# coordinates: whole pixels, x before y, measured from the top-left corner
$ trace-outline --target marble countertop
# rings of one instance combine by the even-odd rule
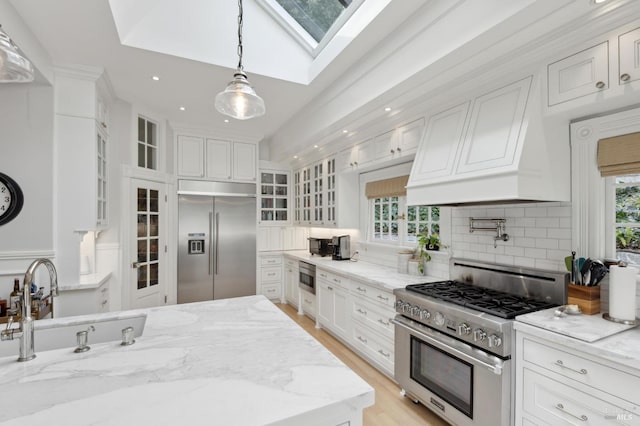
[[[554,320],[555,307],[550,309],[523,315],[517,317],[514,326],[516,330],[520,330],[583,352],[592,356],[600,357],[628,368],[632,368],[640,374],[640,327],[631,328],[602,319],[600,315],[568,315]],[[604,332],[607,337],[602,337],[590,342],[583,339],[601,336]],[[582,338],[572,337],[568,334],[573,334]]]
[[[308,251],[300,250],[283,252],[284,256],[288,257],[292,259],[305,261],[316,265],[317,267],[352,278],[379,288],[387,290],[392,290],[398,288],[403,288],[410,284],[415,284],[443,280],[440,278],[425,276],[416,276],[398,273],[396,269],[364,261],[359,261],[355,262],[350,260],[336,261],[332,260],[330,256],[323,257],[311,255]]]
[[[89,290],[94,289],[99,287],[110,278],[112,274],[110,271],[106,273],[100,273],[84,275],[80,275],[79,282],[70,284],[68,283],[58,285],[58,290],[62,292],[69,291],[85,290]]]
[[[0,401],[4,401],[0,422],[4,425],[48,425],[199,424],[252,425],[273,424],[308,424],[324,413],[355,412],[374,403],[374,392],[371,387],[263,296],[238,298],[146,309],[127,313],[147,313],[146,325],[142,336],[132,346],[120,346],[120,341],[92,344],[88,352],[77,354],[70,348],[39,352],[34,360],[19,364],[14,356],[0,358]]]

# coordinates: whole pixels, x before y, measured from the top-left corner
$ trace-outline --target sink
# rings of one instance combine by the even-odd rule
[[[35,321],[34,339],[35,347],[35,353],[64,348],[75,348],[77,344],[76,332],[84,331],[92,325],[96,330],[88,332],[88,346],[100,343],[122,340],[122,329],[129,327],[134,327],[134,337],[141,337],[146,321],[146,314],[131,312],[116,312],[94,315],[87,315],[41,320]],[[0,342],[0,357],[18,355],[19,347],[19,340]]]

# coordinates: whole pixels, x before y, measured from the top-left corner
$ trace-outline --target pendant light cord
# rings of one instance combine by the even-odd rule
[[[243,9],[242,0],[238,0],[239,15],[238,16],[238,48],[237,52],[239,57],[238,70],[242,72],[243,70],[242,61],[243,51],[242,38],[243,16]]]

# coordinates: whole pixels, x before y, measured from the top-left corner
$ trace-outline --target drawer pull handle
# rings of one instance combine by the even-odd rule
[[[389,326],[390,324],[391,323],[381,320],[383,319],[378,319],[378,322],[386,326]]]
[[[383,297],[382,295],[378,295],[377,297],[382,300],[387,301],[390,299],[387,297]]]
[[[378,354],[379,353],[385,357],[388,358],[390,357],[390,353],[386,353],[382,350],[380,350],[382,349],[378,350]]]
[[[328,290],[333,291],[333,288],[331,286],[327,286]]]
[[[313,303],[305,298],[304,301],[305,303],[309,304]]]
[[[324,278],[327,278],[327,275],[322,273],[319,275]]]
[[[630,80],[630,75],[628,73],[624,73],[620,76],[620,80],[626,82]]]
[[[105,300],[103,301],[102,301],[101,305],[103,306],[107,304],[108,302],[109,301]]]
[[[365,310],[363,310],[359,308],[358,307],[357,312],[358,312],[364,315],[367,315],[367,311]]]
[[[580,374],[585,375],[587,374],[587,370],[583,368],[579,370],[569,367],[565,366],[562,360],[557,360],[555,364],[560,367],[574,372]]]
[[[601,81],[598,81],[595,85],[596,88],[599,89],[603,89],[605,87],[605,83]]]
[[[364,288],[362,288],[358,286],[357,289],[357,290],[361,292],[366,293],[366,289]]]
[[[341,280],[334,278],[333,281],[337,283],[341,283]]]
[[[363,338],[362,336],[358,336],[357,339],[362,342],[366,344],[367,343],[367,339]]]
[[[564,408],[563,404],[559,403],[557,404],[556,404],[555,408],[568,415],[581,421],[588,421],[588,417],[587,416],[583,414],[584,415],[577,416],[569,412]]]

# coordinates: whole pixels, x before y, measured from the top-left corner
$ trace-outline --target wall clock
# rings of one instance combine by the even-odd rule
[[[22,191],[18,184],[10,177],[0,172],[0,225],[4,225],[16,217],[20,212],[22,208],[24,200]]]

